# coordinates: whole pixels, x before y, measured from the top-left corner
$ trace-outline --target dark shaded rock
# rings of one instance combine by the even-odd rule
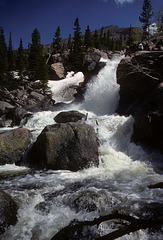
[[[32,91],[30,95],[31,95],[31,97],[39,101],[43,101],[45,97],[43,97],[45,96],[37,92],[33,91]]]
[[[8,103],[4,101],[0,101],[0,116],[5,113],[9,112],[10,110],[16,108],[14,106],[9,103]]]
[[[155,148],[163,152],[163,129],[162,125],[163,119],[163,59],[163,52],[161,51],[154,52],[150,51],[141,51],[134,54],[123,59],[120,63],[117,70],[117,81],[120,86],[120,98],[119,105],[117,111],[120,114],[127,115],[132,114],[135,118],[133,137],[133,140],[138,143],[142,143],[149,147]]]
[[[138,52],[130,57],[129,56],[122,60],[118,66],[117,73],[117,81],[120,86],[120,99],[118,108],[117,112],[121,114],[134,114],[132,115],[144,114],[154,110],[157,108],[155,100],[155,92],[157,87],[163,80],[163,70],[158,63],[162,60],[163,52],[151,52],[141,51],[143,52]]]
[[[17,218],[17,214],[18,206],[16,202],[14,201],[10,195],[1,190],[0,191],[0,234],[2,234],[8,226],[16,224]]]
[[[25,128],[20,128],[12,130],[0,134],[0,165],[12,163],[19,163],[22,157],[24,152],[27,148],[30,142],[30,140],[31,134],[29,130]]]
[[[154,148],[159,149],[163,154],[163,114],[161,114],[158,112],[151,112],[151,113],[147,115],[139,116],[135,117],[134,130],[133,136],[133,140],[136,142],[142,142],[147,145]]]
[[[6,119],[11,119],[12,121],[12,126],[18,126],[22,123],[21,122],[25,124],[26,123],[27,123],[28,118],[32,116],[32,114],[28,112],[23,108],[17,107],[19,108],[14,109],[10,111],[6,114]]]
[[[60,123],[62,124],[57,124],[46,126],[33,145],[30,154],[31,162],[40,168],[55,169],[65,169],[73,171],[77,171],[82,169],[87,168],[93,165],[97,166],[99,162],[98,157],[98,144],[96,135],[94,129],[90,126],[86,124],[74,123]]]
[[[76,122],[80,120],[85,117],[86,117],[85,115],[77,111],[69,111],[65,112],[60,112],[54,119],[57,123],[61,123],[72,122]]]
[[[163,113],[163,82],[162,82],[157,86],[156,91],[155,97],[156,105],[158,110]]]

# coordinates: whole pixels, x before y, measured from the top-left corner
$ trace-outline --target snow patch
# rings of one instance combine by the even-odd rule
[[[51,89],[53,96],[53,100],[55,100],[55,103],[61,103],[59,102],[69,103],[73,101],[74,100],[74,96],[73,96],[76,92],[76,87],[79,86],[79,83],[84,81],[84,74],[81,72],[79,72],[75,74],[74,73],[72,70],[70,73],[69,71],[65,79],[56,81],[49,80],[48,83],[48,85]]]

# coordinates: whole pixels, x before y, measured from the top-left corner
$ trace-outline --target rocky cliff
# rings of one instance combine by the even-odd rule
[[[120,86],[120,99],[118,108],[117,112],[122,115],[133,115],[135,119],[134,127],[133,140],[136,142],[140,142],[146,145],[157,149],[163,152],[163,127],[162,123],[163,117],[163,57],[163,51],[139,51],[123,59],[120,63],[117,70],[117,81]]]

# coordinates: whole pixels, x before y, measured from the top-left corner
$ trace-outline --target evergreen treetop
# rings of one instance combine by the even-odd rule
[[[58,27],[55,33],[55,38],[53,38],[53,49],[55,53],[60,53],[61,51],[62,46],[61,45],[61,39],[62,41],[61,34],[61,30],[59,26]]]
[[[83,55],[82,42],[81,29],[79,23],[79,18],[76,18],[74,25],[74,31],[73,46],[72,50],[71,57],[70,57],[76,71],[77,70],[81,70],[83,61]]]
[[[7,74],[8,64],[7,49],[7,44],[6,46],[4,31],[2,27],[0,27],[0,79],[1,83],[5,81],[7,77],[6,74]]]
[[[143,31],[144,33],[144,37],[148,39],[149,37],[149,28],[152,22],[153,13],[152,10],[152,6],[150,0],[144,0],[143,5],[143,10],[139,18],[139,19],[142,24]]]
[[[18,70],[20,78],[24,77],[23,76],[23,72],[25,68],[26,63],[25,62],[25,56],[23,47],[23,43],[22,38],[20,38],[20,42],[19,47],[17,51],[16,60],[16,69]]]
[[[10,33],[9,39],[8,52],[8,70],[10,73],[11,75],[11,71],[13,71],[15,66],[13,65],[15,65],[14,56],[12,43],[11,32]]]
[[[41,79],[43,78],[42,71],[42,67],[43,61],[45,65],[45,63],[43,53],[43,46],[41,44],[41,39],[40,34],[37,28],[36,27],[32,34],[32,42],[29,46],[28,64],[30,78],[34,80]]]
[[[86,49],[89,49],[87,48],[92,47],[93,44],[92,40],[92,36],[91,31],[89,26],[88,24],[86,31],[85,29],[84,43]]]

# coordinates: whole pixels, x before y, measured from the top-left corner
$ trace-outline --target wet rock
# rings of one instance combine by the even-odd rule
[[[20,162],[24,152],[27,148],[30,142],[30,140],[31,134],[29,130],[25,128],[20,128],[12,130],[0,134],[0,165],[12,163],[18,163]]]
[[[63,123],[46,126],[33,145],[33,146],[29,155],[31,162],[40,168],[55,169],[57,170],[60,169],[75,171],[81,170],[85,168],[88,168],[93,165],[97,166],[99,162],[98,157],[98,143],[96,135],[93,127],[86,124],[74,123]]]
[[[69,111],[65,112],[61,112],[53,119],[57,122],[55,123],[61,123],[72,122],[76,122],[80,120],[81,120],[81,119],[86,117],[85,115],[77,111]]]
[[[133,140],[136,142],[141,142],[151,147],[160,150],[163,154],[163,114],[160,114],[162,113],[155,111],[157,112],[152,112],[146,115],[140,116],[136,116],[135,119],[134,127]]]
[[[1,190],[0,191],[0,234],[2,234],[8,226],[16,224],[17,218],[17,214],[18,206],[16,202],[14,201],[10,195]]]
[[[8,119],[12,120],[12,122],[11,126],[18,126],[22,123],[24,123],[24,125],[27,121],[29,117],[31,117],[32,114],[28,112],[23,108],[17,107],[17,108],[12,110],[6,114],[5,118]]]

